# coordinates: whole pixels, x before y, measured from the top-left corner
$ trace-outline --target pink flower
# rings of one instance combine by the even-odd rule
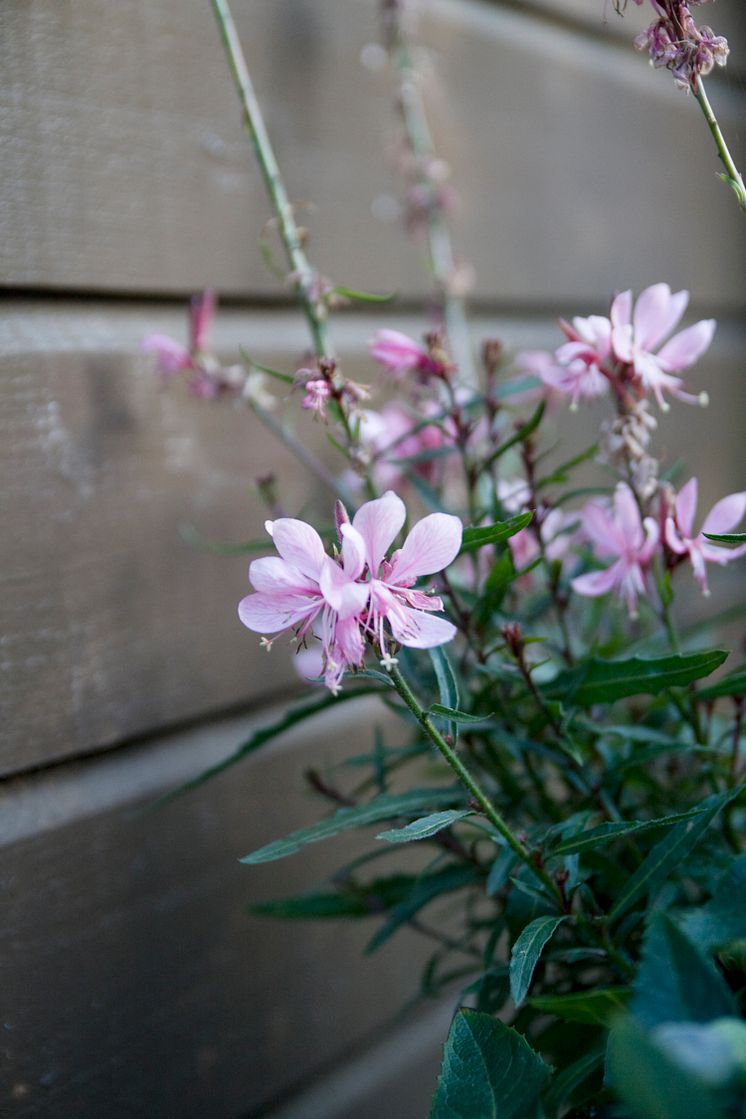
[[[548,561],[563,561],[575,535],[569,530],[577,521],[577,515],[567,514],[558,508],[548,509],[544,506],[539,511],[539,532],[545,556]],[[542,554],[533,524],[510,537],[508,542],[515,568],[521,570],[535,561]],[[505,510],[513,515],[529,510],[530,487],[523,479],[498,480],[498,497]]]
[[[615,491],[612,512],[598,502],[590,502],[584,509],[581,517],[583,530],[593,546],[597,558],[616,557],[610,567],[578,576],[571,581],[572,588],[579,594],[587,596],[600,596],[615,590],[626,602],[630,617],[636,617],[637,595],[646,593],[646,570],[658,545],[660,533],[656,523],[650,516],[642,520],[634,495],[628,485],[619,482]]]
[[[675,501],[674,515],[667,517],[665,524],[665,542],[674,553],[681,556],[689,555],[695,579],[705,594],[709,594],[705,565],[708,561],[724,565],[746,553],[746,544],[732,549],[714,544],[705,538],[704,533],[721,534],[732,532],[746,513],[746,492],[733,493],[717,502],[706,517],[699,533],[694,533],[693,526],[697,503],[698,489],[697,479],[693,477],[682,488]]]
[[[155,356],[158,371],[166,377],[188,369],[192,368],[192,359],[188,350],[174,339],[167,335],[159,333],[154,333],[147,336],[142,342],[143,351]]]
[[[384,405],[380,412],[369,410],[361,412],[360,436],[361,444],[372,454],[372,471],[374,479],[380,488],[401,485],[408,473],[412,472],[432,483],[437,477],[444,460],[440,457],[424,457],[417,462],[417,457],[453,445],[455,436],[452,419],[442,416],[442,411],[435,402],[423,401],[416,416],[399,403],[393,401]]]
[[[669,406],[663,396],[664,390],[689,403],[705,403],[706,399],[682,391],[682,379],[674,374],[692,366],[709,346],[714,333],[715,320],[702,320],[673,336],[658,351],[654,352],[680,321],[688,303],[689,296],[687,290],[672,294],[668,284],[660,283],[645,288],[632,308],[632,291],[626,291],[616,296],[611,306],[612,346],[618,359],[630,365],[644,390],[652,392],[662,409],[667,411]]]
[[[217,298],[214,291],[208,289],[199,295],[192,296],[190,307],[190,343],[192,353],[198,353],[207,352],[209,348],[210,335],[217,308]]]
[[[292,518],[282,518],[265,523],[280,557],[266,557],[252,561],[248,575],[256,592],[245,597],[238,606],[239,618],[247,628],[262,634],[274,634],[293,628],[301,641],[308,636],[317,621],[321,634],[325,683],[336,694],[345,669],[362,664],[364,648],[358,617],[368,598],[367,587],[355,583],[349,571],[359,569],[359,559],[353,542],[342,547],[342,566],[325,554],[321,538],[309,524]],[[334,604],[330,603],[322,588],[322,580],[325,586],[334,588]]]
[[[378,331],[369,345],[371,355],[395,376],[400,377],[406,373],[415,371],[421,374],[441,376],[446,372],[444,365],[434,359],[426,349],[403,333],[393,330],[383,329]]]
[[[457,629],[445,619],[432,617],[432,612],[443,610],[442,600],[412,588],[418,578],[441,571],[454,560],[460,549],[462,537],[462,525],[457,517],[440,513],[430,514],[418,522],[408,534],[401,549],[397,550],[389,561],[384,556],[403,526],[406,516],[405,504],[391,490],[382,497],[365,503],[354,516],[351,524],[342,524],[341,531],[345,544],[353,541],[356,553],[363,556],[369,579],[364,585],[370,595],[364,626],[378,645],[385,663],[389,659],[383,625],[386,621],[397,643],[415,648],[430,648],[451,641]]]
[[[331,389],[329,383],[322,379],[306,380],[305,387],[305,395],[300,407],[314,412],[314,418],[326,421],[327,416],[326,409],[327,403],[331,396]]]
[[[457,630],[449,621],[430,616],[443,607],[440,599],[412,589],[419,576],[433,574],[451,563],[461,547],[462,523],[454,516],[433,513],[417,523],[389,562],[384,555],[405,523],[406,511],[403,503],[391,490],[381,498],[363,504],[350,524],[343,515],[338,520],[342,556],[334,559],[326,554],[319,534],[307,523],[286,517],[266,524],[280,557],[266,557],[252,561],[248,574],[256,591],[239,602],[239,619],[252,631],[267,635],[293,629],[300,641],[317,632],[321,639],[325,684],[336,694],[345,670],[362,665],[366,637],[377,644],[386,668],[393,664],[383,626],[386,621],[396,642],[415,648],[429,648],[451,640]]]
[[[603,395],[609,391],[609,379],[603,368],[611,355],[611,322],[600,316],[591,316],[587,318],[575,317],[571,325],[560,319],[560,324],[568,339],[553,355],[542,351],[527,351],[518,355],[517,359],[526,371],[537,374],[548,390],[570,397],[570,408],[576,410],[581,400],[589,400]]]

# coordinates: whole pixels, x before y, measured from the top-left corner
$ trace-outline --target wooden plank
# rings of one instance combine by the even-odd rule
[[[0,213],[0,276],[6,285],[47,289],[184,292],[210,284],[234,295],[279,291],[256,246],[269,211],[238,121],[237,107],[208,7],[200,0],[124,0],[107,6],[105,21],[90,0],[61,8],[54,0],[5,0],[0,57],[0,136],[3,140],[6,193]],[[457,240],[476,267],[480,297],[535,305],[555,300],[559,290],[592,298],[598,291],[668,275],[709,301],[739,306],[744,242],[743,221],[713,174],[718,168],[711,142],[694,106],[630,52],[544,24],[528,13],[464,0],[438,0],[427,7],[423,36],[437,53],[432,108],[443,153],[453,165],[463,204]],[[381,156],[390,121],[390,89],[385,73],[368,73],[359,62],[361,47],[376,37],[375,4],[332,0],[251,0],[236,12],[292,197],[317,203],[308,216],[315,260],[340,283],[414,295],[425,291],[421,266],[395,223],[382,224],[376,217],[398,185]],[[718,91],[717,105],[730,135],[743,120],[743,92],[728,86]]]
[[[288,511],[298,514],[315,488],[305,471],[232,401],[203,404],[174,389],[164,391],[138,351],[140,337],[157,327],[183,337],[183,316],[173,309],[44,304],[19,308],[0,325],[0,472],[4,481],[0,611],[2,670],[0,674],[0,771],[4,774],[104,747],[233,705],[263,702],[296,683],[287,645],[280,641],[269,658],[235,618],[235,605],[247,590],[246,556],[218,556],[184,543],[179,531],[188,524],[210,540],[234,542],[263,536],[264,510],[253,489],[253,478],[270,467],[277,472]],[[702,505],[743,486],[738,424],[744,412],[740,364],[745,332],[723,323],[693,385],[709,389],[712,402],[707,414],[681,406],[662,419],[660,441],[669,463],[683,453],[702,478]],[[296,369],[306,338],[297,316],[230,311],[221,316],[219,342],[231,358],[242,344],[273,367]],[[364,343],[382,320],[416,336],[423,328],[422,318],[395,318],[389,311],[379,317],[341,316],[335,334],[350,373],[365,382],[373,378]],[[475,338],[498,332],[509,347],[558,345],[560,332],[547,320],[486,318],[475,322]],[[584,447],[595,439],[594,418],[586,414],[565,419],[570,446]],[[334,461],[323,429],[304,416],[298,429]],[[702,424],[719,435],[718,457],[707,455]],[[322,523],[328,517],[328,500],[319,496],[311,514]],[[584,313],[604,306],[567,303],[566,313]]]
[[[14,1119],[89,1119],[157,1116],[161,1119],[230,1119],[255,1112],[329,1067],[387,1025],[416,990],[418,972],[432,946],[405,931],[395,948],[365,959],[361,951],[375,928],[368,922],[270,922],[246,915],[249,903],[308,889],[361,850],[362,838],[314,845],[293,859],[257,868],[242,867],[236,859],[271,838],[323,816],[329,808],[305,791],[299,773],[309,765],[328,765],[373,742],[370,728],[384,709],[366,702],[356,710],[342,709],[288,736],[283,743],[160,811],[140,813],[130,796],[143,794],[146,770],[149,796],[170,786],[185,749],[193,773],[247,733],[252,724],[239,721],[159,744],[71,768],[69,781],[80,788],[82,819],[57,828],[47,815],[36,835],[4,847],[1,878],[4,906],[0,976],[3,993],[3,1044],[0,1056],[4,1116]],[[59,773],[12,782],[2,793],[2,819],[17,814],[19,786],[51,802]],[[120,781],[118,806],[112,806],[112,775]]]

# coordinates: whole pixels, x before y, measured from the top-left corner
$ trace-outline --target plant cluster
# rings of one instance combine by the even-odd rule
[[[318,823],[270,843],[242,859],[249,866],[283,858],[329,836],[374,826],[370,847],[317,889],[255,907],[267,917],[371,920],[373,953],[406,925],[433,941],[420,994],[459,993],[430,1119],[548,1119],[619,1116],[629,1119],[742,1119],[746,1114],[746,876],[743,733],[746,669],[729,658],[711,639],[721,622],[742,616],[738,606],[704,621],[679,608],[694,584],[708,594],[708,564],[725,566],[745,554],[746,491],[725,496],[700,520],[697,515],[697,479],[660,460],[654,445],[658,410],[708,402],[683,379],[708,350],[716,325],[710,318],[679,329],[689,296],[662,283],[614,295],[607,313],[561,321],[557,349],[508,355],[498,338],[484,340],[480,362],[464,359],[463,288],[449,238],[442,170],[427,127],[416,56],[396,2],[384,3],[385,39],[397,85],[410,224],[424,237],[435,291],[436,324],[421,340],[381,327],[370,344],[371,364],[381,367],[384,403],[348,377],[331,348],[327,312],[342,300],[370,298],[320,279],[305,256],[225,1],[213,0],[253,142],[277,212],[295,289],[311,328],[314,352],[295,373],[266,370],[249,359],[226,368],[209,348],[212,295],[194,301],[189,347],[159,334],[145,341],[165,376],[182,372],[198,397],[239,396],[291,447],[296,441],[283,411],[298,405],[325,426],[342,464],[333,474],[305,446],[298,453],[330,491],[328,514],[317,526],[274,510],[248,572],[252,590],[239,604],[239,618],[270,650],[279,634],[291,634],[300,672],[318,691],[244,744],[218,770],[328,707],[377,695],[386,715],[372,749],[308,779],[333,810]],[[696,29],[685,3],[654,0],[655,18],[643,44],[693,92],[726,50],[706,28]],[[554,447],[555,415],[590,405],[606,408],[597,443],[563,460]],[[403,843],[411,846],[406,872],[394,867]]]

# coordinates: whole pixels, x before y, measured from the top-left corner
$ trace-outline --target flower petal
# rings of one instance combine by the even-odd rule
[[[403,501],[392,491],[388,491],[383,497],[364,503],[353,518],[353,526],[361,535],[365,544],[367,558],[371,576],[375,578],[386,552],[400,531],[406,518],[406,511]]]
[[[320,587],[326,601],[342,620],[361,613],[367,604],[371,584],[358,583],[351,580],[336,562],[327,557],[320,575]]]
[[[635,304],[633,315],[634,341],[637,349],[650,350],[665,336],[660,326],[670,319],[669,307],[671,294],[669,285],[665,283],[658,283],[646,288],[639,296]]]
[[[459,517],[441,513],[434,513],[425,517],[416,524],[409,533],[401,549],[394,557],[388,583],[408,585],[420,576],[440,572],[454,560],[461,546],[463,530]]]
[[[409,647],[421,649],[435,647],[452,640],[457,631],[453,624],[442,618],[400,605],[397,610],[388,615],[388,621],[395,639],[401,644]]]
[[[241,622],[252,631],[263,634],[279,632],[296,625],[305,619],[309,619],[319,612],[323,603],[322,597],[298,596],[274,597],[259,593],[247,595],[238,605],[238,612]]]
[[[366,557],[365,541],[359,532],[348,522],[339,526],[342,537],[342,554],[344,573],[352,580],[359,578],[363,571]]]
[[[292,518],[280,518],[272,522],[267,522],[266,526],[280,555],[285,560],[310,578],[318,581],[320,571],[326,557],[321,539],[313,527],[302,521]]]
[[[594,597],[603,595],[613,590],[616,585],[622,581],[624,574],[624,566],[621,559],[606,570],[590,572],[576,577],[571,580],[572,589],[581,595]]]
[[[701,531],[716,534],[721,534],[730,532],[738,525],[746,513],[746,492],[739,492],[727,496],[716,503],[706,517]]]
[[[657,354],[658,361],[663,369],[669,372],[682,370],[693,365],[709,346],[715,331],[716,323],[714,319],[700,321],[675,335]]]
[[[249,578],[254,590],[268,596],[279,595],[296,592],[301,593],[318,592],[318,587],[315,581],[302,574],[297,568],[279,557],[263,557],[252,561],[249,567]]]
[[[675,500],[676,522],[679,530],[684,538],[693,538],[693,525],[696,512],[698,497],[698,483],[696,477],[692,477],[682,488]]]

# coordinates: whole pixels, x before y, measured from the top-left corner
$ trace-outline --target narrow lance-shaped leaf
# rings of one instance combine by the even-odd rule
[[[334,815],[310,826],[297,830],[287,837],[277,840],[242,858],[241,862],[251,865],[272,861],[289,856],[309,844],[334,836],[340,832],[373,824],[400,816],[415,815],[424,809],[440,804],[452,804],[464,798],[463,791],[458,788],[444,789],[418,789],[404,794],[381,796],[366,804],[338,810]]]
[[[454,1019],[445,1047],[440,1075],[429,1119],[527,1119],[549,1074],[549,1069],[518,1032],[486,1014],[470,1010],[460,1010]]]
[[[651,851],[622,889],[609,915],[610,920],[618,919],[642,896],[648,893],[668,876],[673,869],[683,863],[702,837],[716,815],[741,790],[735,790],[708,799],[703,805],[703,810],[698,816],[677,825]]]
[[[385,923],[380,927],[366,947],[366,954],[371,954],[379,948],[393,935],[396,930],[407,923],[425,906],[442,895],[473,885],[483,879],[480,869],[472,864],[464,863],[448,864],[435,872],[422,875],[413,882],[411,890],[393,909]]]
[[[548,698],[557,698],[566,703],[586,707],[601,703],[609,703],[623,697],[645,694],[657,694],[669,688],[682,686],[709,675],[726,660],[728,653],[721,650],[709,650],[696,653],[649,659],[635,657],[622,661],[589,660],[575,668],[563,671],[541,688]]]
[[[512,947],[509,972],[511,996],[516,1006],[520,1006],[528,992],[534,972],[544,948],[565,917],[542,916],[537,918],[524,928]]]
[[[705,537],[709,540],[715,543],[720,543],[728,545],[738,545],[746,543],[746,533],[738,533],[718,534],[704,533]]]
[[[534,996],[528,1000],[528,1005],[546,1014],[553,1015],[565,1021],[594,1025],[606,1025],[625,1008],[631,994],[631,989],[626,987],[596,988],[588,991],[559,995]]]
[[[473,814],[470,809],[461,810],[451,809],[429,815],[416,820],[401,828],[387,830],[378,834],[375,838],[394,843],[400,843],[420,840],[432,837],[455,822]]]
[[[158,808],[183,793],[198,787],[231,767],[292,727],[332,707],[363,697],[380,694],[380,689],[366,687],[342,691],[336,695],[327,695],[292,709],[275,722],[259,729],[244,742],[228,757],[205,770],[190,780],[156,800],[152,807]]]
[[[553,856],[565,855],[595,848],[616,839],[660,828],[667,828],[701,815],[707,809],[707,805],[699,805],[690,810],[646,821],[622,821],[606,823],[559,842],[550,852]]]
[[[464,529],[460,554],[471,552],[490,544],[502,543],[522,530],[530,524],[533,514],[528,511],[503,522],[496,522],[487,526],[469,526]]]
[[[482,724],[489,721],[494,717],[494,713],[490,713],[483,715],[476,715],[465,712],[439,704],[432,704],[429,709],[429,713],[436,716],[448,719],[452,722],[466,724]]]
[[[746,697],[746,666],[741,666],[740,668],[722,678],[716,683],[698,690],[695,696],[696,700],[702,702],[710,702],[722,697],[732,697],[741,698]]]

